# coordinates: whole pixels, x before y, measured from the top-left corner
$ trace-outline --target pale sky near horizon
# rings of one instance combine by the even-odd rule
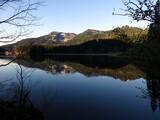
[[[124,6],[121,0],[45,0],[44,6],[40,7],[38,11],[36,12],[37,16],[42,17],[41,21],[40,19],[41,26],[36,26],[31,29],[35,31],[28,37],[35,37],[47,34],[52,31],[67,32],[80,33],[88,29],[107,30],[108,30],[126,25],[140,27],[145,28],[143,27],[147,27],[147,22],[135,22],[137,21],[132,22],[132,19],[127,17],[122,16],[112,15],[112,14],[114,7],[117,13],[122,12],[118,9],[123,8],[124,8]]]
[[[148,23],[146,22],[137,22],[132,20],[131,18],[122,16],[112,15],[114,8],[117,13],[123,12],[119,9],[121,8],[125,8],[122,2],[122,0],[42,0],[44,1],[44,5],[42,6],[35,12],[34,13],[37,17],[41,17],[41,20],[39,22],[40,26],[35,26],[29,27],[29,30],[33,31],[31,34],[24,37],[22,37],[17,40],[25,39],[23,38],[37,37],[45,35],[53,31],[63,32],[74,33],[78,34],[83,32],[88,29],[93,29],[107,31],[105,30],[110,30],[114,28],[119,27],[126,25],[144,28],[147,27]],[[1,14],[1,17],[5,16],[5,14]],[[33,0],[36,1],[38,0]],[[135,1],[137,0],[132,0]]]

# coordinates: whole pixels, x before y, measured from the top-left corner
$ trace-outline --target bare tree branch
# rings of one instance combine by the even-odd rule
[[[143,20],[151,22],[155,22],[156,20],[155,16],[156,4],[154,1],[155,0],[137,0],[133,2],[132,0],[128,0],[126,1],[122,0],[123,3],[126,8],[127,9],[120,9],[124,12],[119,14],[115,13],[115,9],[113,12],[113,15],[117,15],[126,16],[133,18],[133,20],[134,20],[138,21]]]
[[[40,17],[35,16],[33,12],[37,10],[44,2],[39,0],[37,0],[37,2],[30,0],[1,0],[0,3],[0,13],[1,11],[5,14],[6,12],[7,16],[7,17],[5,16],[1,17],[0,20],[0,42],[5,43],[13,42],[14,41],[21,36],[27,35],[23,33],[25,32],[26,34],[27,29],[28,31],[27,27],[37,25],[37,21],[40,20]],[[8,25],[10,26],[6,28],[5,29],[6,33],[10,33],[11,34],[5,34],[4,36],[4,32],[2,28],[4,28],[3,26],[5,26]],[[11,33],[9,28],[10,27],[14,28],[12,29],[18,32],[16,33],[18,34],[12,33]],[[2,34],[3,32],[3,36]]]

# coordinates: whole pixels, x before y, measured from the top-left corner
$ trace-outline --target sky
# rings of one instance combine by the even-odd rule
[[[140,27],[145,28],[143,27],[147,27],[148,23],[144,22],[137,22],[128,17],[120,16],[116,15],[112,15],[114,8],[117,13],[123,12],[119,10],[121,9],[119,8],[124,8],[124,6],[121,0],[45,0],[45,1],[44,5],[40,7],[38,11],[36,11],[36,15],[42,19],[39,21],[41,25],[39,26],[32,27],[33,32],[31,33],[29,37],[36,37],[44,35],[49,33],[53,31],[66,32],[71,32],[76,33],[78,34],[83,32],[88,29],[106,30],[110,30],[114,28],[119,27],[126,25]]]
[[[111,30],[117,27],[120,27],[126,25],[144,28],[147,27],[148,23],[146,22],[137,22],[126,16],[112,15],[114,8],[116,13],[120,13],[124,12],[119,9],[121,8],[125,8],[125,7],[122,2],[122,0],[41,0],[45,2],[44,3],[43,5],[39,7],[39,9],[32,13],[34,15],[41,18],[38,22],[38,26],[33,26],[26,28],[33,32],[30,34],[26,36],[18,38],[18,40],[20,40],[26,38],[37,37],[41,36],[46,35],[53,31],[63,32],[70,33],[74,33],[78,34],[83,32],[88,29],[93,29],[105,31],[107,30]],[[7,10],[1,10],[1,18],[7,17],[8,14],[11,14],[11,11]],[[15,32],[16,30],[9,27],[11,26],[7,25],[3,26],[2,25],[1,23],[2,30],[6,28],[9,30],[9,33]],[[33,2],[38,0],[31,0]],[[7,14],[3,13],[7,11]],[[1,43],[0,43],[1,46],[3,44]]]

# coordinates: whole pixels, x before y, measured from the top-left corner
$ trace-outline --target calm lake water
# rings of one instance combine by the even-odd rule
[[[14,86],[21,86],[21,81],[23,77],[24,91],[30,91],[30,99],[34,106],[44,114],[46,120],[121,120],[160,120],[160,81],[148,77],[148,72],[147,74],[134,65],[129,63],[124,60],[115,57],[101,56],[52,56],[48,57],[35,57],[23,59],[14,62],[4,67],[0,67],[0,74],[1,78],[0,91],[1,99],[9,100],[16,99],[16,90]],[[0,59],[0,63],[3,64],[7,63],[9,59],[4,58]],[[21,64],[20,67],[17,63]]]

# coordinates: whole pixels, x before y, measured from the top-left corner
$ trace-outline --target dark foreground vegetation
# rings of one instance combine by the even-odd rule
[[[44,119],[43,115],[40,111],[33,107],[25,107],[22,109],[21,107],[21,110],[19,106],[15,104],[10,102],[11,101],[7,102],[6,101],[4,102],[0,102],[0,106],[1,110],[0,115],[1,120],[42,120]]]

